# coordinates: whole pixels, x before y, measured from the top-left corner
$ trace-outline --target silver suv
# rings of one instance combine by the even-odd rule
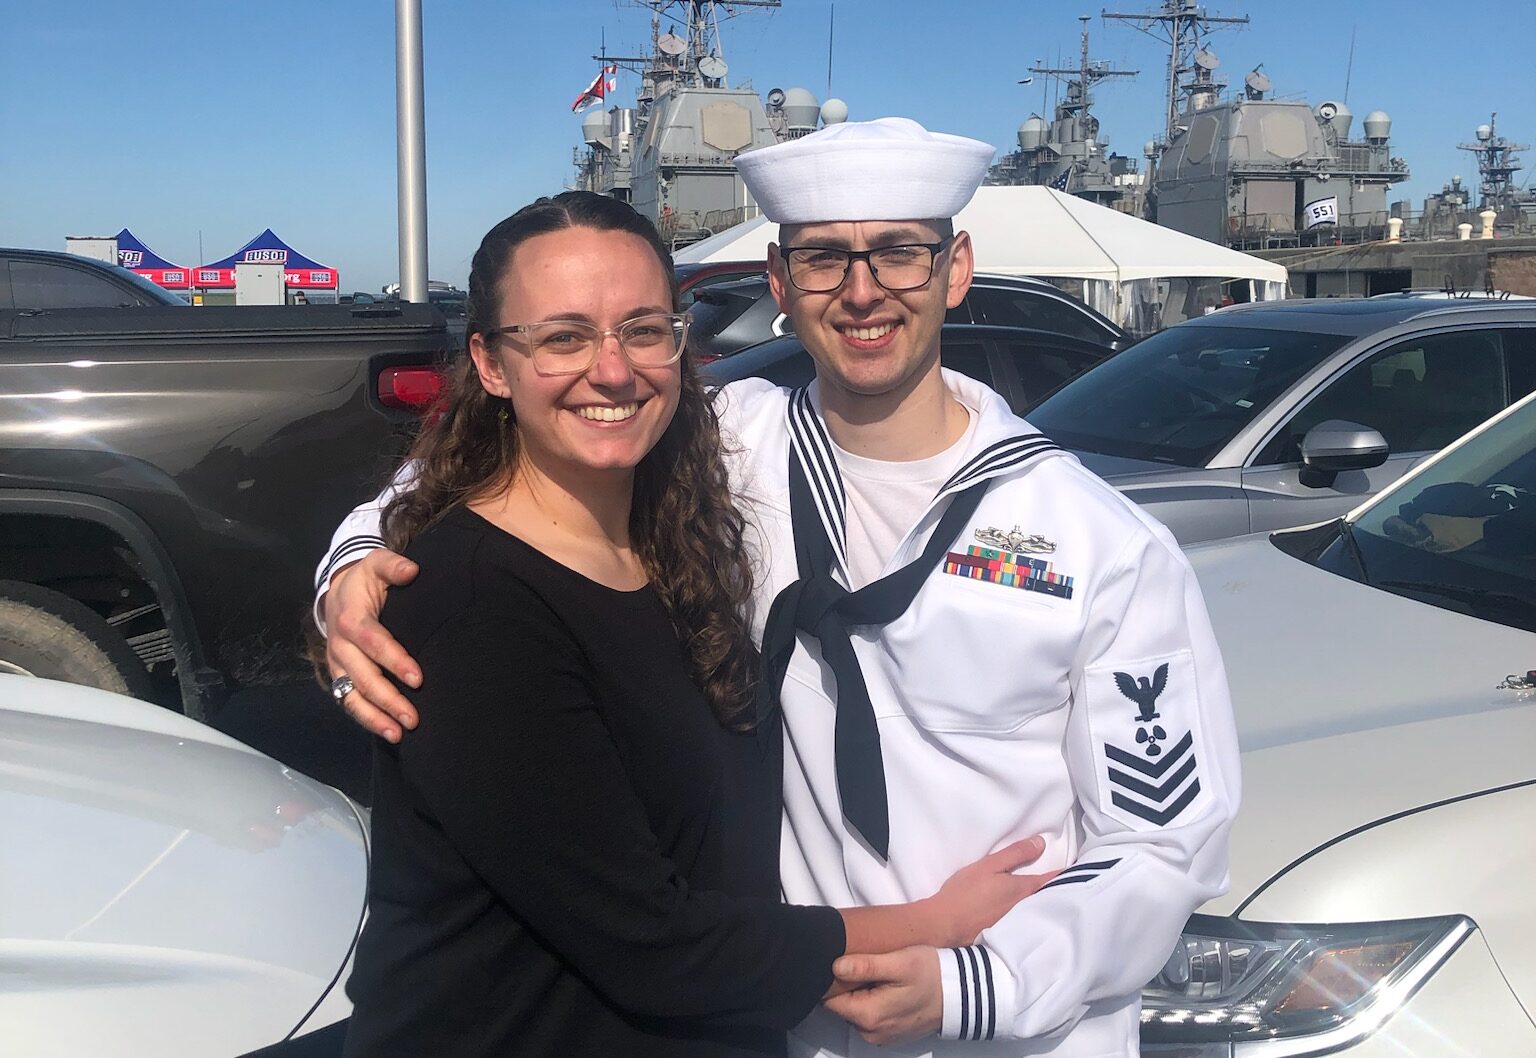
[[[1416,463],[1536,388],[1536,301],[1457,301],[1407,297],[1390,299],[1285,301],[1236,306],[1162,331],[1086,371],[1024,413],[1031,423],[1160,519],[1185,543],[1312,523],[1340,516],[1397,479]]]

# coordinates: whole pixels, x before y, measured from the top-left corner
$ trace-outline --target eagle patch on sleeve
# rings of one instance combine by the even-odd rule
[[[1096,759],[1100,811],[1135,830],[1157,829],[1173,825],[1195,805],[1203,803],[1200,758],[1204,749],[1198,728],[1200,715],[1192,655],[1187,650],[1169,656],[1130,662],[1118,661],[1087,669],[1085,675],[1089,727]]]

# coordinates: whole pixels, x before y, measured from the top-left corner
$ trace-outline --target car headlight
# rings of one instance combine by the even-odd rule
[[[1307,1051],[1318,1045],[1317,1034],[1339,1034],[1354,1040],[1376,1029],[1448,957],[1475,926],[1462,916],[1331,926],[1256,924],[1197,915],[1191,918],[1179,944],[1160,974],[1143,992],[1142,1038],[1145,1043],[1239,1042],[1308,1036]]]

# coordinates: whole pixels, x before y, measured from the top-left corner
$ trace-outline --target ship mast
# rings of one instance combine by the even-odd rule
[[[659,85],[670,81],[685,87],[728,87],[720,40],[719,23],[737,16],[736,8],[780,8],[783,0],[700,0],[637,0],[651,11],[651,54],[641,57],[608,55],[605,50],[592,58],[602,63],[620,67],[641,76],[641,102],[651,102]],[[663,21],[671,23],[671,27],[663,31]],[[672,13],[673,8],[681,9],[680,13]]]
[[[1109,78],[1135,76],[1139,71],[1113,69],[1107,61],[1090,59],[1088,23],[1092,16],[1078,16],[1083,25],[1081,35],[1080,66],[1074,69],[1063,68],[1029,67],[1030,73],[1068,79],[1068,103],[1059,105],[1061,111],[1073,114],[1085,113],[1092,107],[1091,88],[1100,82]],[[1075,92],[1072,87],[1074,83],[1079,86]]]
[[[1139,30],[1169,45],[1169,61],[1166,85],[1165,129],[1162,144],[1170,142],[1176,132],[1180,96],[1214,93],[1218,86],[1211,79],[1210,72],[1214,67],[1214,57],[1202,47],[1203,39],[1216,29],[1250,22],[1247,16],[1212,16],[1194,0],[1163,0],[1160,10],[1144,13],[1102,13],[1103,18],[1130,22]]]
[[[1496,115],[1494,111],[1488,125],[1476,129],[1476,142],[1459,144],[1457,148],[1474,153],[1480,174],[1481,208],[1498,210],[1510,207],[1513,199],[1513,173],[1522,168],[1515,153],[1529,149],[1529,145],[1513,143],[1496,133]]]

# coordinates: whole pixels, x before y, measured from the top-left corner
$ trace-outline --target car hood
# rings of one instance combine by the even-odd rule
[[[1228,477],[1236,481],[1241,476],[1239,471],[1216,471],[1203,466],[1191,467],[1173,465],[1169,463],[1103,454],[1075,449],[1069,449],[1087,469],[1124,492],[1133,492],[1139,487],[1155,488],[1164,487],[1188,481],[1207,483],[1214,477]]]
[[[1227,914],[1300,857],[1342,834],[1413,809],[1536,777],[1536,700],[1528,693],[1495,688],[1506,674],[1536,668],[1536,636],[1388,593],[1317,568],[1278,549],[1267,535],[1202,544],[1187,552],[1199,578],[1226,665],[1243,755],[1243,801],[1232,835],[1230,892],[1204,909],[1209,913]]]
[[[1164,472],[1174,469],[1167,463],[1110,455],[1074,448],[1068,448],[1084,466],[1100,477],[1109,480],[1122,476]]]
[[[285,1038],[331,988],[348,959],[364,911],[368,843],[360,812],[347,798],[206,727],[151,705],[87,688],[24,677],[0,676],[0,816],[6,868],[0,875],[0,945],[8,989],[28,992],[20,1026],[8,1017],[7,1040],[28,1055],[135,1053],[204,1055],[238,1054]]]

